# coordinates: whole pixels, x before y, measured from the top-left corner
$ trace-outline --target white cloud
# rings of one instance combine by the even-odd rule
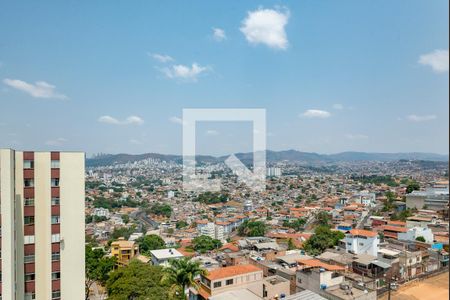
[[[141,118],[137,116],[130,116],[125,119],[126,120],[121,121],[116,118],[106,115],[98,118],[98,122],[107,124],[118,125],[142,125],[144,122],[145,121]]]
[[[423,65],[430,66],[435,72],[440,73],[448,72],[449,70],[449,50],[447,49],[438,49],[431,52],[420,56],[420,57],[418,62]]]
[[[185,123],[182,118],[176,117],[177,116],[173,116],[169,118],[169,121],[176,124],[184,125]]]
[[[345,107],[341,104],[334,104],[333,107],[335,110],[343,110],[344,108]]]
[[[201,66],[197,63],[193,63],[191,67],[184,65],[174,65],[169,68],[165,68],[161,69],[161,70],[166,77],[172,79],[180,79],[190,81],[197,81],[198,76],[203,73],[207,72],[210,68]]]
[[[135,139],[131,139],[128,141],[132,144],[137,145],[141,145],[142,143],[142,141]]]
[[[414,122],[421,122],[430,121],[435,119],[438,117],[435,115],[419,115],[411,114],[406,117],[407,120]]]
[[[219,135],[219,132],[215,130],[207,130],[206,133],[206,135],[211,136],[215,136]]]
[[[148,55],[152,57],[154,59],[162,63],[165,63],[174,61],[174,60],[171,56],[162,54],[152,53],[148,53]]]
[[[362,134],[347,134],[344,136],[348,139],[353,140],[362,140],[370,138],[366,135]]]
[[[56,138],[58,139],[50,140],[49,140],[44,143],[49,146],[62,146],[66,141],[67,143],[67,139],[63,138]]]
[[[46,98],[51,99],[49,98],[64,100],[69,98],[66,95],[58,93],[55,86],[48,83],[44,81],[38,81],[33,84],[17,79],[9,79],[7,78],[3,80],[3,83],[15,89],[25,92],[33,97],[38,98]]]
[[[243,21],[240,30],[245,36],[248,42],[252,44],[264,44],[275,49],[286,49],[288,46],[288,39],[285,30],[285,26],[287,25],[289,17],[289,11],[282,12],[278,10],[268,9],[257,9],[257,10],[248,12],[247,16]]]
[[[314,109],[308,109],[310,110],[306,110],[301,116],[308,118],[322,118],[322,119],[330,117],[332,115],[327,111],[320,110]]]
[[[219,42],[227,39],[227,38],[226,34],[224,30],[219,28],[213,28],[213,37],[216,41],[220,41]]]

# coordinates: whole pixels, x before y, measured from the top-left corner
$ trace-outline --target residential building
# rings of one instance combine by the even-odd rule
[[[431,229],[424,227],[411,227],[413,228],[408,228],[406,232],[399,232],[398,235],[398,240],[414,241],[419,237],[423,237],[425,240],[425,242],[431,244],[434,240],[434,236],[431,230]]]
[[[379,242],[378,234],[375,232],[366,230],[358,229],[353,229],[348,231],[347,232],[345,238],[344,237],[346,251],[350,253],[359,254],[369,254],[375,256],[377,255]]]
[[[15,300],[46,299],[65,299],[72,300],[84,299],[84,282],[85,278],[84,255],[85,236],[84,225],[84,167],[85,155],[80,152],[39,152],[17,151],[9,149],[0,149],[0,157],[1,257],[1,299]]]
[[[184,255],[177,250],[173,248],[167,248],[169,249],[164,249],[154,250],[150,251],[152,265],[159,265],[166,266],[168,265],[168,261],[172,259],[179,259],[184,257]]]
[[[122,238],[118,238],[120,239],[111,243],[111,255],[117,258],[117,261],[118,265],[128,265],[131,259],[135,257],[138,253],[139,252],[139,248],[137,243],[133,241],[127,241]]]

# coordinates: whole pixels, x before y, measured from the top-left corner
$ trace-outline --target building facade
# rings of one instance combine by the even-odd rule
[[[25,152],[6,149],[0,149],[0,188],[1,240],[1,299],[16,300],[80,299],[84,298],[84,192],[84,153],[72,152]]]

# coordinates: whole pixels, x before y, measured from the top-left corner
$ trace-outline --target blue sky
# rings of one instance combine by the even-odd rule
[[[88,153],[141,153],[146,152],[181,153],[182,108],[265,108],[267,112],[268,149],[291,149],[328,153],[352,150],[374,152],[427,152],[448,153],[449,136],[448,35],[448,1],[362,1],[145,1],[12,1],[0,3],[0,148],[82,150]],[[251,125],[219,122],[198,125],[198,152],[216,155],[251,150]]]

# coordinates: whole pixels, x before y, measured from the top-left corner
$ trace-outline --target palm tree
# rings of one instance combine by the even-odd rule
[[[197,276],[202,275],[206,275],[207,271],[201,268],[199,262],[192,261],[188,258],[180,258],[182,259],[173,260],[169,261],[169,266],[164,269],[164,274],[161,281],[163,284],[167,284],[171,286],[170,293],[174,299],[181,290],[181,299],[186,299],[185,291],[188,287],[192,286],[198,289],[198,285],[194,280]]]

